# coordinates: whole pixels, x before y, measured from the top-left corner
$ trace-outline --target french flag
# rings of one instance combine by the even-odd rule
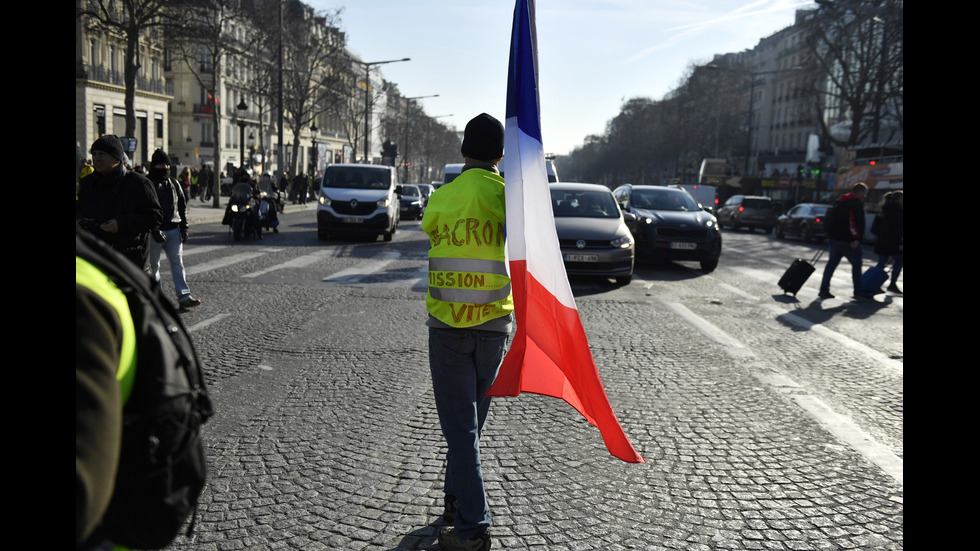
[[[514,339],[488,396],[516,396],[524,391],[563,399],[599,429],[606,446],[612,455],[627,462],[645,463],[626,436],[612,409],[589,348],[587,339],[565,272],[555,227],[541,135],[538,94],[536,36],[534,0],[518,0],[514,15],[506,105],[504,171],[505,175],[507,245],[517,328]]]

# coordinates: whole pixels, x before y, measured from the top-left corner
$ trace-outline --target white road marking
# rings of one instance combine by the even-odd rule
[[[903,460],[886,447],[876,441],[852,422],[837,413],[819,398],[805,393],[805,389],[782,371],[764,362],[759,361],[759,370],[754,374],[756,378],[772,387],[779,392],[788,394],[797,404],[829,432],[841,441],[851,447],[899,483],[903,484]],[[734,357],[757,357],[748,347],[677,302],[664,301],[665,305],[690,323],[707,337],[725,347],[726,351]],[[825,336],[832,336],[833,332],[823,328],[826,332]],[[864,353],[874,352],[867,348]]]
[[[313,264],[325,258],[333,256],[333,252],[326,250],[294,258],[286,262],[272,266],[268,268],[240,276],[242,277],[251,278],[257,277],[277,270],[283,269],[302,268]]]
[[[366,276],[379,272],[386,266],[401,256],[397,251],[385,251],[376,256],[359,263],[353,267],[338,271],[321,280],[324,282],[341,283],[354,283]]]
[[[187,275],[192,275],[201,273],[226,267],[237,263],[242,262],[265,255],[267,252],[248,252],[237,254],[207,262],[201,264],[186,266],[185,271]]]
[[[223,314],[219,314],[187,328],[188,332],[194,332],[204,328],[220,321],[231,316],[231,313],[225,313]]]

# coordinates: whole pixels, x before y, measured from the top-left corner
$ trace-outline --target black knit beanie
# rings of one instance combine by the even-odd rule
[[[171,164],[169,156],[161,149],[158,149],[152,154],[150,166],[152,167],[160,164],[164,164],[169,165]]]
[[[461,151],[464,156],[483,161],[492,161],[502,158],[504,150],[504,127],[498,120],[486,113],[482,113],[468,122],[465,128]]]
[[[110,155],[118,160],[123,161],[126,157],[126,155],[122,144],[118,137],[114,135],[104,135],[96,140],[91,147],[91,151],[101,151]]]

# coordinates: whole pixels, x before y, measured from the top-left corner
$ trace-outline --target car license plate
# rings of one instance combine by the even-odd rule
[[[363,223],[364,219],[358,218],[344,217],[346,218],[342,218],[342,222],[352,224]]]
[[[692,250],[697,248],[697,244],[688,242],[670,242],[670,249]]]
[[[592,254],[570,254],[566,255],[566,261],[577,262],[598,262],[598,255]]]

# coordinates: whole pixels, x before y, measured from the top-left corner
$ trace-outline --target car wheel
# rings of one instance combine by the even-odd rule
[[[709,273],[713,271],[717,268],[719,261],[718,257],[717,258],[709,259],[701,260],[700,263],[701,270],[706,273]]]
[[[770,227],[764,228],[766,234],[770,234],[771,235],[774,231],[774,227],[772,226],[768,226]]]
[[[786,238],[785,237],[785,233],[782,227],[783,226],[778,226],[776,230],[776,237],[780,239]]]

